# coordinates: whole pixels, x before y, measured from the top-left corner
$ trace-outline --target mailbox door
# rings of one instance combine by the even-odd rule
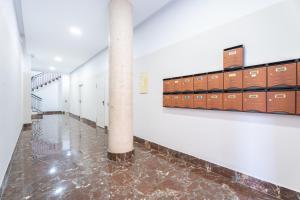
[[[194,85],[193,82],[193,77],[185,77],[187,78],[182,78],[181,82],[182,86],[182,91],[188,92],[192,92],[194,90],[193,85]]]
[[[207,75],[201,75],[199,76],[195,76],[194,79],[194,91],[206,91],[207,89]]]
[[[272,113],[280,113],[295,114],[295,99],[296,101],[295,91],[276,91],[272,92],[268,92],[267,97],[267,112]]]
[[[240,67],[244,65],[244,48],[242,47],[240,47],[238,48],[224,51],[223,56],[223,65],[225,69],[230,68]]]
[[[187,108],[193,108],[193,94],[186,94],[182,95],[182,100],[183,104],[182,107]]]
[[[266,88],[267,86],[267,68],[265,67],[260,67],[262,68],[247,69],[243,71],[243,88],[248,89],[255,88],[253,89],[260,88]]]
[[[205,109],[207,108],[207,95],[205,94],[194,94],[194,108],[198,108]]]
[[[223,94],[221,93],[211,93],[213,94],[208,94],[207,97],[207,109],[212,109],[223,110]]]
[[[268,87],[272,87],[289,86],[296,86],[297,84],[297,64],[295,63],[289,63],[287,64],[286,64],[271,66],[268,69]]]
[[[170,95],[163,95],[163,107],[169,107],[170,103]]]
[[[183,90],[182,85],[182,81],[179,77],[179,79],[175,79],[171,80],[173,81],[174,88],[174,92],[182,92]]]
[[[242,89],[243,87],[243,74],[242,70],[238,70],[240,71],[226,72],[224,74],[224,89]]]
[[[243,100],[243,96],[242,93],[224,93],[224,110],[231,110],[242,111]]]
[[[208,77],[208,90],[223,90],[223,73],[218,73],[214,74],[209,74]]]
[[[243,95],[243,111],[250,112],[265,112],[267,111],[266,106],[266,92],[244,92]]]

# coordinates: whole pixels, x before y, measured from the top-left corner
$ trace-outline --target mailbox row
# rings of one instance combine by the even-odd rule
[[[194,94],[168,94],[163,96],[163,106],[166,107],[189,108],[198,109],[225,110],[251,112],[285,113],[283,114],[300,114],[300,91],[282,90],[284,91],[272,91],[264,92],[266,91],[245,92],[223,93],[216,93]]]
[[[300,62],[292,61],[294,62],[285,62],[268,66],[264,65],[256,67],[247,68],[234,71],[220,72],[197,75],[188,76],[180,78],[168,79],[163,80],[163,92],[165,93],[207,91],[227,90],[244,89],[260,89],[264,88],[291,87],[300,86]]]

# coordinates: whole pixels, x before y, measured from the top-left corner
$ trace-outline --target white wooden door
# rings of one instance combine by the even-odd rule
[[[81,114],[82,110],[82,89],[83,85],[81,84],[79,85],[78,98],[78,105],[79,113],[79,117],[82,117],[82,112]]]
[[[105,77],[104,75],[100,75],[96,77],[96,94],[97,99],[96,103],[97,113],[97,118],[96,123],[98,127],[104,128],[105,126],[105,103],[106,105],[105,98]]]

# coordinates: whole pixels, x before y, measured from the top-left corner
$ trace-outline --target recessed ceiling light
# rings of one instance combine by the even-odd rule
[[[73,26],[72,27],[71,26],[69,30],[70,32],[70,33],[77,36],[81,36],[82,34],[82,32],[80,28]]]
[[[54,60],[58,62],[62,62],[63,59],[61,57],[57,56],[56,57],[55,55]]]
[[[53,66],[51,66],[48,68],[52,71],[55,71],[57,69]]]

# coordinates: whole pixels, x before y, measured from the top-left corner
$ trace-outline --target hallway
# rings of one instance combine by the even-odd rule
[[[199,168],[183,161],[160,153],[154,150],[149,150],[140,144],[135,143],[135,160],[131,162],[118,163],[107,159],[107,138],[104,130],[99,128],[96,129],[65,115],[45,115],[43,119],[33,122],[33,130],[24,131],[21,135],[12,159],[12,164],[6,188],[3,195],[3,200],[11,200],[32,199],[36,200],[47,199],[70,199],[75,200],[102,199],[216,199],[239,200],[248,199],[274,199],[244,187],[214,173],[208,173],[205,169]]]

